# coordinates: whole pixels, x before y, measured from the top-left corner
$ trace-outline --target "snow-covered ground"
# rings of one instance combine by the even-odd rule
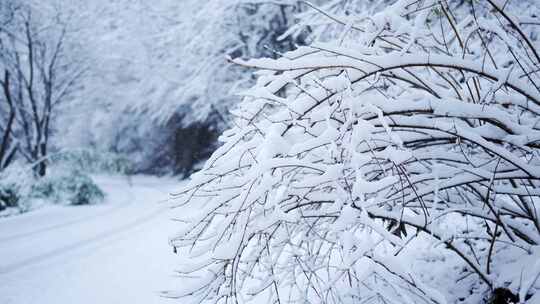
[[[169,208],[165,201],[169,192],[178,186],[178,182],[171,179],[162,179],[147,177],[133,177],[131,187],[125,177],[100,177],[95,180],[107,194],[106,203],[90,206],[46,206],[23,215],[0,219],[0,303],[7,304],[117,303],[146,304],[171,302],[159,296],[160,291],[171,288],[175,280],[171,278],[174,260],[174,255],[166,240],[174,226],[169,216]]]

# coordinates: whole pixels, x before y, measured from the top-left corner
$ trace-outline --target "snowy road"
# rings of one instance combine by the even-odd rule
[[[167,243],[167,237],[174,229],[174,225],[169,219],[169,209],[163,202],[169,192],[179,184],[174,181],[142,177],[135,178],[131,188],[124,178],[101,178],[97,181],[108,195],[105,204],[78,207],[58,206],[45,207],[23,215],[0,220],[0,304],[16,304],[109,303],[149,304],[172,302],[159,296],[159,292],[173,287],[175,280],[171,278],[175,256]]]

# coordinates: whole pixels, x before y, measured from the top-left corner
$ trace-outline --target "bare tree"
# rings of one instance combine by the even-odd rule
[[[45,15],[32,5],[20,5],[12,13],[13,18],[0,31],[0,66],[5,71],[5,78],[2,84],[4,91],[5,100],[10,106],[10,132],[11,142],[16,142],[19,146],[19,151],[28,162],[35,163],[36,173],[40,176],[46,175],[48,149],[52,128],[52,122],[60,104],[68,99],[74,86],[84,73],[81,60],[74,55],[70,39],[72,34],[68,17],[64,16],[59,9],[53,9],[52,15]]]
[[[0,171],[8,166],[14,158],[18,146],[13,139],[13,135],[16,110],[12,95],[10,81],[11,76],[7,68],[4,72],[4,77],[0,81],[1,90],[0,95],[0,104],[3,104],[0,108]],[[11,1],[9,1],[0,3],[0,32],[13,21],[15,12],[16,12],[18,7]]]
[[[14,158],[16,152],[18,147],[14,142],[13,137],[13,128],[15,121],[15,115],[16,111],[11,94],[10,87],[10,74],[6,69],[5,73],[4,78],[0,83],[4,95],[4,99],[7,109],[6,113],[2,113],[5,111],[0,111],[0,116],[2,124],[0,126],[0,131],[2,131],[0,139],[0,171],[8,166]]]

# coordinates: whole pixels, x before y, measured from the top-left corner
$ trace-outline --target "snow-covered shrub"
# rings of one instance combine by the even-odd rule
[[[17,163],[15,163],[0,172],[0,211],[1,211],[7,208],[17,208],[21,211],[24,211],[28,207],[29,199],[31,195],[31,187],[35,180],[31,170]]]
[[[10,207],[14,207],[18,206],[18,203],[20,199],[19,195],[13,187],[7,187],[3,185],[2,185],[0,189],[0,211]]]
[[[95,204],[101,202],[104,198],[104,194],[101,189],[97,186],[89,176],[78,170],[61,170],[40,179],[32,188],[32,196],[40,198],[49,199],[57,203],[73,205],[80,205]]]
[[[89,176],[80,173],[72,175],[73,179],[66,185],[66,189],[69,194],[68,200],[71,205],[81,205],[92,204],[100,202],[104,199],[104,194],[100,188],[95,184]]]
[[[244,93],[246,97],[236,112],[236,126],[222,135],[223,144],[177,196],[184,226],[171,240],[182,260],[177,271],[190,282],[167,296],[183,298],[181,302],[248,303],[260,300],[269,303],[495,303],[511,302],[532,303],[540,302],[540,149],[540,74],[540,61],[537,25],[540,11],[535,1],[476,1],[400,0],[376,13],[358,11],[356,15],[321,12],[321,18],[329,18],[341,27],[341,33],[335,40],[303,47],[278,59],[236,60],[238,64],[259,69],[257,86]]]

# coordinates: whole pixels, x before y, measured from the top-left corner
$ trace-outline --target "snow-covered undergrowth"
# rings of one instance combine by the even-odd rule
[[[13,215],[23,213],[39,207],[45,204],[80,205],[96,204],[102,202],[105,196],[103,192],[89,175],[78,169],[64,166],[59,166],[51,168],[49,174],[41,178],[36,177],[31,167],[17,163],[0,172],[0,217]]]
[[[101,189],[95,184],[91,177],[78,170],[65,170],[55,172],[37,181],[32,188],[32,194],[34,197],[51,200],[52,202],[56,203],[72,205],[83,205],[94,204],[102,202],[105,195]]]
[[[332,21],[342,34],[283,55],[281,59],[236,60],[237,64],[259,69],[257,85],[249,91],[236,113],[236,127],[222,135],[223,145],[178,195],[179,211],[190,210],[189,216],[181,216],[183,228],[170,239],[181,255],[178,270],[189,282],[167,296],[182,298],[182,303],[201,302],[230,303],[378,303],[540,303],[540,207],[539,118],[540,110],[540,55],[538,39],[539,9],[534,1],[469,1],[401,0],[378,11],[344,11],[340,3],[351,9],[349,1],[335,1],[323,8],[315,8],[321,19]]]
[[[5,216],[26,211],[30,206],[29,198],[32,191],[32,184],[34,180],[32,172],[26,168],[17,164],[15,164],[0,172],[0,216]]]

